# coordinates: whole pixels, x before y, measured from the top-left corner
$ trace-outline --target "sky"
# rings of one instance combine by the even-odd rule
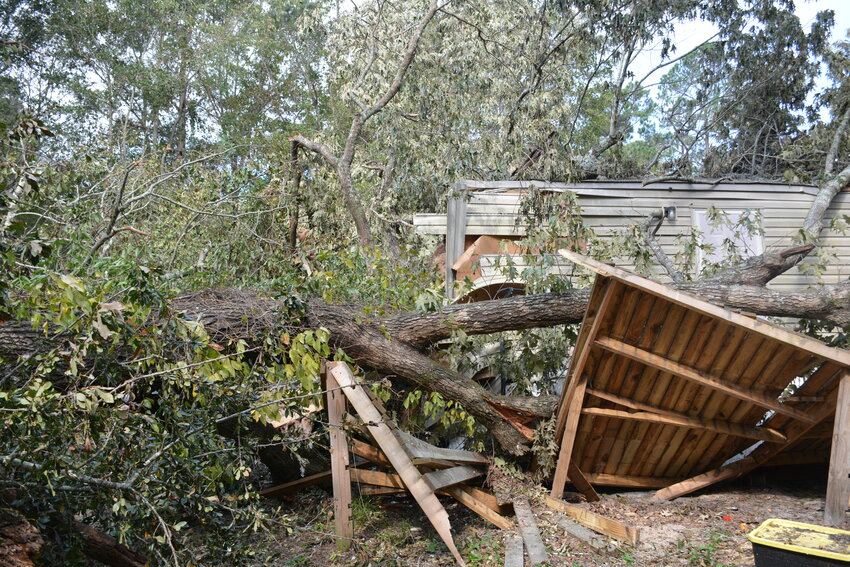
[[[848,0],[796,0],[795,5],[797,14],[804,28],[808,30],[814,21],[818,12],[823,10],[832,9],[835,13],[835,22],[832,32],[831,42],[835,42],[846,38],[847,31],[850,27],[850,8],[848,8]],[[708,39],[716,33],[716,28],[712,25],[705,22],[682,22],[676,32],[674,42],[676,46],[674,57],[683,55]],[[660,62],[660,55],[661,51],[660,44],[657,48],[648,52],[645,60],[636,62],[636,75],[641,77],[644,73],[640,70],[647,72]],[[651,78],[656,80],[667,71],[669,66]]]

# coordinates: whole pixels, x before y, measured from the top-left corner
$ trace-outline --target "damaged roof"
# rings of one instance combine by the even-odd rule
[[[747,472],[772,460],[788,448],[806,446],[809,436],[831,432],[839,381],[850,369],[850,353],[769,323],[721,308],[697,297],[621,269],[563,250],[562,255],[598,274],[572,359],[568,382],[559,405],[555,439],[561,439],[559,459],[553,484],[553,496],[561,496],[567,478],[580,485],[579,474],[594,485],[658,488],[658,497],[673,498]]]

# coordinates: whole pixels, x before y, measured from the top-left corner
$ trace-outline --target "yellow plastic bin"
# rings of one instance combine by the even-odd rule
[[[843,530],[781,519],[767,519],[747,536],[752,543],[756,567],[807,567],[850,566],[850,531]]]

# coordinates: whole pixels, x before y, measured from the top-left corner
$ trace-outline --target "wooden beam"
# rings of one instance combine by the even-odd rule
[[[639,543],[640,534],[639,529],[600,515],[558,499],[547,496],[545,502],[550,509],[568,516],[580,524],[600,533],[635,546]]]
[[[596,345],[607,350],[627,357],[631,359],[661,371],[669,373],[702,386],[710,388],[725,394],[807,423],[813,423],[811,415],[805,412],[781,403],[775,398],[755,390],[743,388],[724,381],[719,378],[708,373],[698,370],[612,338],[606,337],[595,341]]]
[[[451,532],[451,525],[447,514],[428,483],[418,471],[403,447],[387,424],[383,422],[383,418],[361,386],[356,383],[354,376],[346,364],[342,362],[328,363],[328,372],[334,377],[351,404],[366,424],[370,433],[387,457],[407,488],[425,513],[459,565],[466,566],[455,544]]]
[[[600,473],[587,473],[587,479],[594,484],[601,486],[612,486],[628,488],[658,489],[666,487],[682,480],[662,477],[634,476]]]
[[[615,284],[608,281],[602,298],[585,339],[576,345],[581,350],[574,355],[575,365],[571,365],[569,388],[565,396],[565,404],[560,408],[559,412],[566,412],[563,434],[560,440],[559,452],[552,484],[551,495],[556,498],[560,498],[563,494],[570,466],[580,415],[588,379],[584,371],[592,345],[598,333],[605,316],[607,308],[611,301]]]
[[[752,319],[713,304],[701,298],[619,268],[607,265],[587,257],[568,250],[559,250],[559,254],[574,262],[603,276],[613,278],[630,286],[640,289],[691,310],[732,323],[761,335],[807,351],[819,357],[833,361],[845,367],[850,366],[850,351],[830,347],[814,339],[800,335],[758,319]]]
[[[568,476],[570,481],[585,497],[588,502],[595,502],[600,500],[598,493],[589,481],[586,476],[578,467],[573,460],[569,465]]]
[[[271,487],[258,491],[260,496],[272,498],[279,497],[284,495],[312,485],[329,482],[332,480],[332,472],[328,470],[299,479]]]
[[[350,473],[352,481],[357,483],[390,488],[401,489],[405,490],[406,486],[399,475],[378,471],[359,469],[351,469]]]
[[[548,555],[540,535],[538,527],[528,500],[524,498],[518,498],[514,500],[514,507],[520,532],[524,541],[531,567],[548,561]]]
[[[762,444],[757,447],[747,456],[731,463],[671,485],[655,493],[656,498],[671,500],[723,481],[739,477],[744,475],[765,463],[784,449],[794,444],[822,421],[831,417],[835,411],[838,388],[834,388],[829,394],[827,401],[824,405],[820,406],[812,413],[815,423],[790,422],[785,431],[789,442],[783,445],[773,444]]]
[[[523,542],[522,538],[512,533],[506,533],[504,538],[505,556],[504,567],[523,567],[524,563],[523,550]]]
[[[435,490],[459,484],[483,475],[484,471],[482,469],[468,465],[461,465],[455,467],[429,472],[424,475],[425,479],[429,482],[434,490]]]
[[[374,464],[386,467],[391,467],[391,464],[389,460],[380,450],[367,443],[356,439],[350,438],[349,441],[351,447],[351,451],[356,455]]]
[[[737,424],[715,420],[708,420],[682,415],[664,415],[651,412],[630,412],[618,410],[599,408],[583,408],[582,413],[586,415],[606,417],[618,419],[639,421],[669,425],[693,429],[701,429],[729,435],[777,443],[783,443],[787,441],[786,437],[777,431],[769,428],[748,427]]]
[[[825,525],[840,526],[845,522],[848,503],[850,496],[850,373],[846,373],[840,379],[839,388],[833,432],[824,516]]]
[[[333,376],[328,372],[326,373],[327,405],[329,428],[331,468],[333,485],[335,530],[337,549],[343,551],[349,550],[354,533],[353,530],[351,504],[351,480],[349,472],[349,456],[346,435],[343,428],[344,416],[346,409],[346,399]]]
[[[374,486],[363,484],[359,489],[359,494],[366,496],[377,496],[406,494],[406,489],[401,489],[378,486]]]
[[[484,519],[501,529],[505,530],[512,529],[515,525],[510,520],[492,509],[476,496],[477,494],[467,489],[471,488],[463,485],[458,485],[444,488],[440,492],[449,495]]]

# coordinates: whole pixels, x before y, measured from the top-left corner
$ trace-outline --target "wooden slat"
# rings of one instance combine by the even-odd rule
[[[645,344],[645,340],[651,344],[652,329],[656,323],[659,310],[654,308],[657,300],[654,296],[642,293],[638,290],[628,288],[627,294],[634,297],[634,309],[630,317],[627,311],[622,309],[614,310],[609,306],[607,317],[612,321],[607,335],[631,344]],[[631,435],[635,422],[602,418],[592,419],[597,423],[596,430],[604,429],[600,441],[590,444],[596,446],[594,450],[585,452],[582,463],[585,467],[592,465],[595,472],[613,472],[617,469]],[[591,374],[589,380],[611,391],[623,391],[628,392],[636,386],[635,372],[641,372],[643,366],[620,356],[616,363],[618,370],[606,382],[599,373]],[[594,400],[586,400],[586,404]]]
[[[487,521],[499,528],[505,530],[512,529],[515,525],[510,520],[492,509],[481,500],[477,499],[477,494],[471,491],[465,485],[458,485],[442,489],[441,492],[449,495]]]
[[[780,443],[787,441],[786,437],[779,432],[768,428],[747,427],[732,423],[723,422],[716,420],[707,420],[688,416],[663,414],[643,411],[635,412],[598,408],[583,408],[582,413],[588,415],[604,416],[618,419],[650,422],[688,428],[702,429],[735,436]]]
[[[560,440],[559,453],[552,485],[551,495],[556,498],[561,498],[566,482],[579,421],[581,408],[584,399],[587,380],[584,370],[590,350],[602,323],[603,317],[611,300],[615,286],[613,282],[608,284],[582,347],[575,364],[571,370],[572,381],[570,391],[565,397],[566,403],[560,410],[567,412],[563,435]]]
[[[326,372],[327,405],[329,428],[331,465],[334,501],[334,515],[337,549],[344,552],[350,548],[353,532],[351,504],[351,480],[348,466],[349,462],[348,444],[343,428],[344,416],[346,409],[345,398],[333,376]]]
[[[547,496],[545,502],[549,508],[568,516],[577,522],[597,532],[630,544],[634,546],[638,545],[640,534],[639,529],[600,515],[558,499]]]
[[[259,496],[274,498],[317,484],[329,482],[332,478],[332,472],[328,470],[299,479],[271,487],[259,491]]]
[[[647,476],[632,476],[615,474],[597,473],[588,473],[587,477],[590,482],[600,486],[612,486],[628,488],[658,489],[666,487],[682,480],[661,477]]]
[[[791,422],[785,431],[788,441],[785,445],[763,444],[754,449],[748,456],[733,462],[669,486],[655,493],[656,498],[671,500],[717,483],[744,475],[767,462],[774,456],[780,453],[783,449],[792,445],[820,422],[831,417],[834,412],[838,392],[835,388],[829,395],[827,403],[813,411],[814,424],[798,422]]]
[[[466,566],[452,538],[450,521],[446,512],[426,480],[421,475],[387,424],[382,422],[382,416],[373,404],[369,397],[355,381],[353,374],[345,363],[328,363],[328,372],[334,377],[351,404],[366,424],[370,433],[388,458],[394,468],[429,519],[459,565]]]
[[[395,474],[378,471],[359,469],[352,469],[350,472],[352,481],[357,483],[390,488],[401,489],[407,489],[400,476]]]
[[[618,280],[699,312],[727,321],[762,335],[808,351],[822,358],[836,362],[850,368],[850,351],[830,347],[814,339],[793,333],[782,328],[757,319],[751,319],[745,316],[712,304],[698,297],[612,266],[607,265],[568,250],[559,250],[560,254],[578,264],[606,277],[612,277]]]
[[[840,526],[846,519],[846,513],[850,496],[850,373],[845,373],[840,380],[833,432],[824,516],[825,525]]]
[[[601,338],[596,340],[595,344],[607,350],[623,355],[640,362],[706,387],[794,418],[807,423],[812,423],[813,419],[809,414],[789,406],[784,405],[777,400],[757,391],[739,388],[705,372],[700,371],[649,352],[610,338]]]
[[[524,563],[523,550],[523,542],[522,538],[512,533],[505,533],[504,541],[505,549],[505,556],[504,567],[523,567]]]
[[[394,488],[361,484],[358,489],[359,494],[365,496],[376,496],[395,495],[406,494],[408,490],[404,489]]]
[[[525,498],[518,498],[514,500],[514,508],[520,532],[524,541],[531,566],[534,566],[548,561],[548,555],[540,535],[538,527],[529,503]]]
[[[350,439],[351,451],[356,455],[372,463],[385,467],[392,467],[388,458],[378,449],[369,444],[356,439]]]

